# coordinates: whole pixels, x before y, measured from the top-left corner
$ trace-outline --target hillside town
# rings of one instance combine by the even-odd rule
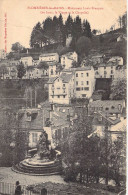
[[[125,57],[115,52],[115,55],[108,52],[108,50],[102,51],[95,48],[91,49],[88,55],[82,55],[78,52],[70,47],[73,37],[70,33],[66,38],[66,50],[61,53],[53,49],[49,52],[47,49],[43,52],[38,48],[35,56],[32,49],[28,48],[24,52],[18,51],[13,51],[8,55],[4,50],[0,50],[0,81],[1,85],[0,104],[0,122],[1,136],[3,136],[3,140],[0,147],[0,153],[2,157],[0,160],[0,166],[12,166],[15,173],[32,174],[39,175],[44,169],[35,169],[35,172],[30,169],[30,165],[35,166],[35,160],[32,165],[32,160],[25,161],[22,159],[33,159],[37,147],[38,155],[40,154],[40,146],[39,142],[44,134],[46,137],[46,146],[50,151],[55,150],[60,159],[61,152],[61,160],[55,162],[61,162],[61,171],[58,169],[52,173],[61,172],[66,182],[74,182],[84,184],[88,184],[92,183],[99,184],[101,177],[109,191],[110,180],[114,181],[116,186],[124,188],[125,184],[126,170],[126,78],[127,70]],[[122,44],[126,43],[127,37],[119,30],[119,32],[113,30],[114,44]],[[109,33],[103,34],[105,42],[108,39]],[[7,131],[9,138],[4,139],[4,131]],[[44,46],[46,47],[57,43],[53,42]],[[7,147],[6,154],[5,154],[2,147]],[[9,150],[7,144],[5,140],[8,140],[9,146]],[[92,35],[95,37],[100,35]],[[22,155],[17,155],[22,152]]]

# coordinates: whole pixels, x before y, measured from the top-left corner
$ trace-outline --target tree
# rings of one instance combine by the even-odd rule
[[[79,63],[75,61],[72,62],[72,67],[75,68],[80,67]]]
[[[83,36],[79,38],[76,44],[76,50],[79,55],[83,55],[87,56],[88,55],[91,48],[91,43],[90,39],[84,36]]]
[[[48,62],[42,61],[38,64],[37,68],[42,69],[43,69],[47,70],[49,67],[47,63]]]
[[[62,146],[62,155],[64,162],[68,165],[68,169],[69,169],[67,173],[70,178],[68,178],[66,179],[76,180],[78,175],[80,176],[79,179],[80,182],[89,182],[89,174],[90,170],[94,163],[94,155],[95,157],[95,163],[97,158],[98,161],[97,147],[97,143],[98,143],[95,138],[93,139],[92,137],[91,140],[88,136],[91,134],[92,130],[92,120],[93,118],[87,114],[87,109],[86,107],[82,107],[81,110],[77,111],[76,110],[77,116],[76,122],[75,120],[73,126],[70,130],[69,129],[70,134],[67,139]],[[73,177],[72,179],[71,177],[72,175]]]
[[[70,13],[65,23],[66,35],[67,37],[68,34],[72,34],[73,28],[73,20],[71,16],[70,17]]]
[[[33,47],[41,47],[42,49],[43,44],[46,44],[47,42],[47,37],[46,37],[44,32],[41,26],[41,24],[39,21],[33,29],[32,34],[31,32],[30,42],[30,46]]]
[[[11,50],[15,52],[19,52],[23,50],[24,47],[18,42],[17,42],[13,44],[12,45]]]
[[[75,43],[78,39],[82,34],[82,28],[81,19],[78,15],[74,20],[73,24],[73,28],[72,32],[73,38],[75,39]]]
[[[0,66],[0,76],[3,80],[5,76],[5,74],[8,74],[8,70],[6,66],[5,65],[1,65],[3,66]]]
[[[111,86],[111,91],[110,98],[116,100],[120,100],[124,99],[122,100],[126,99],[126,95],[127,83],[126,76],[125,78],[126,74],[125,76],[123,73],[124,77],[121,78],[120,76],[122,75],[119,75],[119,77],[114,79],[113,80]]]
[[[85,36],[89,38],[91,38],[92,37],[90,24],[87,20],[85,21],[84,19],[83,26],[83,36]]]
[[[23,79],[21,78],[25,75],[26,71],[23,63],[21,62],[17,67],[18,75],[17,73],[18,78]]]

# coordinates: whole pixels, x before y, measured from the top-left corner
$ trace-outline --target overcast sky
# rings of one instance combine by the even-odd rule
[[[78,1],[72,0],[12,0],[14,1],[8,0],[0,0],[0,49],[4,49],[5,47],[4,39],[5,35],[5,22],[6,24],[5,18],[7,18],[7,25],[6,29],[7,33],[7,52],[9,52],[12,44],[16,42],[20,42],[23,46],[28,47],[29,47],[29,42],[31,33],[33,28],[38,21],[42,22],[45,18],[49,16],[52,17],[55,15],[59,16],[59,11],[65,12],[62,14],[64,19],[66,19],[69,13],[65,13],[70,11],[73,18],[77,15],[79,15],[82,19],[86,19],[90,22],[92,30],[93,29],[100,29],[102,32],[110,28],[113,24],[117,22],[118,17],[123,14],[126,10],[126,0],[89,0],[91,1],[83,0],[76,0]],[[52,10],[46,9],[28,9],[28,6],[34,6],[50,7],[52,8],[57,7],[61,7],[64,9],[57,9],[59,10],[53,9]],[[74,10],[69,10],[68,7],[72,7],[73,9]],[[46,11],[49,12],[53,12],[51,13],[46,13]],[[5,16],[5,13],[7,13],[7,16]],[[81,12],[83,13],[77,13],[79,12],[77,11]]]

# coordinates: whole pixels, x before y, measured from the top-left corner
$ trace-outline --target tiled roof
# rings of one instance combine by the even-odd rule
[[[72,117],[74,112],[73,113],[73,109],[70,107],[55,107],[54,112],[52,112],[52,119],[51,123],[52,121],[52,126],[55,128],[69,126],[69,119],[68,121],[69,117],[68,119],[69,113],[71,118]]]
[[[41,54],[40,57],[50,56],[54,56],[59,53],[43,53],[45,54]]]
[[[28,56],[24,57],[21,57],[21,61],[23,59],[32,58],[32,56]]]
[[[89,107],[90,109],[93,108],[102,108],[103,111],[110,113],[121,113],[123,108],[124,108],[124,100],[102,100],[104,101],[100,100],[96,100],[98,101],[94,101],[89,103]],[[121,108],[119,108],[119,105],[121,105]]]
[[[106,113],[102,112],[97,112],[94,117],[93,120],[92,124],[95,125],[100,125],[98,124],[103,125],[105,125],[105,121],[107,121],[109,126],[111,125],[115,125],[119,123],[120,122],[122,121],[118,118],[114,118],[112,119],[110,115],[107,115],[106,117]],[[99,120],[99,116],[103,118]]]
[[[22,109],[20,110],[19,111],[19,128],[31,130],[40,130],[42,129],[44,124],[42,123],[46,120],[42,118],[45,117],[45,115],[43,111],[42,109]],[[31,116],[31,120],[29,121],[27,120],[27,116]],[[44,116],[42,115],[44,114]]]
[[[80,67],[75,69],[75,71],[86,71],[91,70],[91,66],[86,66],[84,67]]]
[[[54,82],[59,76],[55,77],[51,77],[47,83],[50,84],[54,83]]]
[[[105,67],[114,66],[118,65],[114,62],[107,62],[109,63],[104,64],[106,63],[102,63],[94,65],[94,67]]]
[[[68,83],[72,77],[73,75],[73,73],[68,74],[64,73],[63,72],[60,76],[60,77],[64,83]]]
[[[64,56],[69,57],[75,52],[68,52],[68,53],[61,55]]]

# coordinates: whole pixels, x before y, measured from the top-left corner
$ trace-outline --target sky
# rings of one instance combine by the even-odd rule
[[[89,0],[91,1],[85,0],[46,0],[12,0],[14,1],[8,0],[0,0],[0,49],[4,49],[7,48],[7,52],[10,52],[12,43],[19,42],[25,47],[29,47],[30,36],[33,28],[38,21],[42,23],[45,18],[49,16],[52,17],[55,15],[59,17],[60,11],[65,21],[70,12],[73,18],[79,15],[83,21],[83,19],[87,19],[91,25],[91,29],[99,29],[103,32],[117,22],[118,17],[123,14],[126,10],[126,0]],[[33,6],[40,7],[41,5],[42,9],[29,9],[35,7]]]

